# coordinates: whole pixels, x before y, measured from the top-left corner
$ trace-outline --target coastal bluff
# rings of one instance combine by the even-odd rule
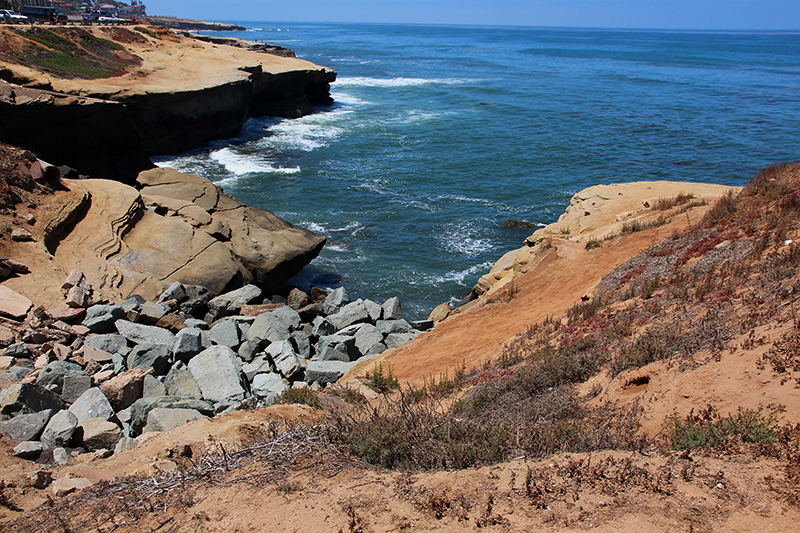
[[[0,51],[0,141],[31,150],[50,163],[69,166],[84,175],[133,182],[140,171],[153,167],[148,156],[181,152],[211,140],[235,136],[249,118],[267,115],[294,118],[310,114],[315,106],[332,104],[328,85],[336,79],[336,72],[300,59],[271,54],[267,51],[200,40],[185,32],[175,32],[163,27],[135,27],[131,29],[118,27],[35,27],[28,29],[0,28],[0,39],[5,44]],[[76,58],[73,62],[62,57],[70,54]]]

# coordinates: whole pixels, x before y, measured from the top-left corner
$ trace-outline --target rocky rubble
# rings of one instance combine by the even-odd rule
[[[279,401],[283,392],[292,387],[310,387],[317,390],[336,381],[354,365],[408,341],[433,324],[428,321],[416,323],[403,320],[400,302],[394,297],[381,304],[368,300],[351,301],[344,287],[327,292],[315,288],[310,295],[294,288],[284,297],[264,298],[260,288],[250,285],[216,296],[203,287],[174,283],[152,302],[135,294],[119,303],[86,305],[69,295],[82,284],[87,299],[93,294],[82,273],[74,270],[64,284],[64,293],[72,313],[35,307],[23,296],[1,286],[10,298],[0,298],[0,313],[12,334],[0,340],[5,347],[0,358],[0,386],[0,432],[16,443],[15,455],[40,462],[68,462],[70,457],[87,451],[105,454],[134,447],[142,433],[166,431],[189,421],[238,409],[265,406]],[[21,299],[27,300],[25,307],[16,302]]]

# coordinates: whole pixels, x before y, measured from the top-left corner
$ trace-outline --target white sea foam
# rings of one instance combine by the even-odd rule
[[[291,174],[300,173],[300,167],[275,167],[269,161],[261,159],[257,154],[244,154],[238,153],[229,148],[224,148],[219,150],[214,151],[209,154],[211,159],[221,164],[227,170],[237,176],[252,173],[270,173]]]
[[[434,78],[430,79],[420,78],[408,78],[404,77],[392,78],[350,77],[339,77],[335,83],[334,87],[346,87],[350,86],[371,87],[387,88],[398,87],[408,87],[428,85],[459,85],[469,83],[471,80],[463,79],[444,79]]]
[[[475,265],[463,270],[457,271],[450,271],[440,276],[435,276],[430,278],[430,283],[438,283],[457,282],[463,285],[466,279],[478,273],[486,271],[492,267],[493,263],[489,261]]]
[[[267,147],[282,149],[292,149],[306,151],[311,151],[328,145],[330,141],[338,137],[344,132],[344,128],[334,125],[352,111],[339,109],[335,111],[311,115],[297,119],[285,120],[279,122],[266,128],[269,134],[258,142]]]

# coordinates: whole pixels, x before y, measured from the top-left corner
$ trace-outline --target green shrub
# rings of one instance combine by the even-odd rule
[[[384,375],[383,363],[379,363],[373,367],[372,371],[367,371],[365,375],[365,384],[377,392],[384,394],[395,390],[399,389],[399,383],[395,376],[393,375],[391,365],[388,365],[388,369],[387,374]]]
[[[702,447],[718,449],[724,452],[735,450],[737,445],[744,444],[768,445],[775,442],[777,426],[773,417],[765,416],[761,408],[754,410],[738,408],[737,413],[723,417],[710,404],[706,409],[695,414],[693,409],[686,418],[682,419],[675,414],[668,424],[666,431],[668,445],[674,449],[682,449]]]
[[[285,389],[281,396],[280,403],[287,404],[302,404],[307,405],[313,408],[317,408],[319,404],[318,399],[318,393],[307,387],[300,387],[296,388]]]

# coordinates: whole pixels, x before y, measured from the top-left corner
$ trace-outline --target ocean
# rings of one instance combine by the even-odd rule
[[[155,158],[156,163],[207,177],[244,202],[273,211],[282,218],[325,235],[329,244],[295,282],[300,285],[345,286],[352,297],[382,300],[398,295],[407,316],[420,320],[442,301],[457,302],[504,252],[517,248],[537,227],[555,221],[576,192],[591,185],[642,180],[667,180],[744,185],[758,170],[772,163],[800,160],[800,32],[762,33],[639,31],[455,26],[237,22],[249,30],[220,34],[286,46],[303,59],[335,69],[339,79],[331,86],[335,105],[299,119],[250,119],[240,135],[182,154]],[[509,227],[510,219],[532,227]]]

